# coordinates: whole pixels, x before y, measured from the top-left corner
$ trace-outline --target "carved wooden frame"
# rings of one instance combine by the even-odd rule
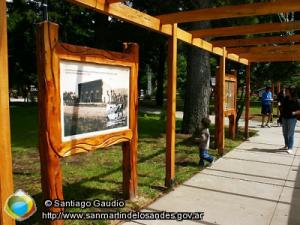
[[[123,195],[124,199],[133,199],[137,194],[137,145],[138,141],[137,124],[138,94],[137,82],[138,71],[139,49],[138,45],[134,43],[125,43],[123,47],[124,52],[120,53],[76,46],[58,42],[58,25],[46,21],[37,25],[37,58],[38,68],[39,90],[39,148],[41,167],[41,176],[43,195],[43,199],[64,199],[62,185],[62,172],[60,164],[60,158],[78,153],[90,151],[110,146],[122,142],[123,162]],[[62,141],[61,130],[61,114],[59,64],[60,60],[67,60],[125,67],[130,67],[129,108],[129,129],[121,131],[113,131],[110,133],[102,134],[92,137],[77,139],[65,142]],[[59,220],[49,222],[54,225],[63,225],[63,220]],[[47,209],[53,212],[59,212],[65,210],[62,208],[53,208]]]
[[[57,39],[49,42],[51,51],[49,57],[50,57],[49,62],[45,64],[44,72],[39,82],[45,85],[39,88],[42,96],[40,100],[44,102],[46,109],[45,121],[47,124],[47,139],[54,152],[61,157],[72,155],[77,153],[91,151],[100,148],[106,147],[123,142],[130,141],[132,137],[132,128],[130,125],[130,120],[135,120],[136,115],[135,111],[135,101],[130,100],[136,98],[137,86],[133,84],[137,81],[136,67],[137,63],[137,58],[134,52],[129,52],[121,53],[101,50],[61,43]],[[60,94],[60,60],[74,61],[78,62],[93,63],[97,64],[130,68],[130,74],[129,78],[130,88],[129,93],[130,97],[129,108],[129,129],[122,131],[116,131],[106,134],[101,134],[91,137],[76,139],[64,142],[62,141],[61,132],[61,102],[62,100]]]
[[[226,74],[225,77],[225,84],[226,82],[227,81],[234,82],[234,95],[235,93],[234,100],[234,108],[232,108],[224,109],[225,118],[226,117],[227,117],[231,115],[235,115],[236,113],[236,109],[237,105],[236,107],[237,97],[237,78],[236,74]],[[235,71],[234,73],[236,73]],[[225,94],[226,96],[226,93]]]

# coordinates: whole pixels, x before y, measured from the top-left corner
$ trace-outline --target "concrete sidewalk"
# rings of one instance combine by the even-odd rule
[[[170,224],[205,224],[209,225],[213,224],[224,225],[300,225],[300,150],[299,146],[300,136],[300,128],[298,123],[295,135],[295,154],[291,155],[279,149],[282,145],[283,141],[282,133],[280,127],[265,128],[259,128],[259,123],[253,125],[259,131],[258,135],[243,143],[237,148],[218,160],[212,167],[203,170],[181,185],[174,190],[159,199],[142,211],[198,212],[204,212],[204,217],[203,221],[184,221],[180,222],[172,221],[133,221],[125,223],[126,225],[149,224],[157,224],[161,225]]]

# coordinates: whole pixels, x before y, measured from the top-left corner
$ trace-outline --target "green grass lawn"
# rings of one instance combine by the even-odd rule
[[[65,199],[98,199],[109,200],[122,198],[122,153],[120,144],[109,148],[65,158],[61,160],[63,172],[63,181],[64,195]],[[139,115],[138,121],[139,133],[138,156],[138,198],[134,201],[127,201],[125,209],[121,210],[137,210],[145,206],[168,191],[164,188],[165,170],[165,122],[160,120],[159,116],[149,115]],[[41,209],[41,200],[42,196],[40,184],[40,171],[39,156],[37,148],[38,137],[37,106],[23,105],[11,105],[11,112],[12,143],[13,159],[14,185],[15,190],[20,188],[32,195],[36,201],[39,209]],[[199,171],[198,162],[198,149],[197,145],[190,136],[178,134],[176,141],[176,185],[181,183]],[[238,145],[242,142],[242,135],[241,133],[235,141],[226,139],[225,151],[227,152]],[[66,221],[65,224],[86,224],[90,225],[97,224],[107,224],[107,221]],[[40,218],[40,210],[35,216],[20,224],[43,224]],[[216,150],[211,149],[210,153],[216,156]],[[181,121],[177,121],[177,127],[180,127]],[[80,210],[75,208],[73,211]]]

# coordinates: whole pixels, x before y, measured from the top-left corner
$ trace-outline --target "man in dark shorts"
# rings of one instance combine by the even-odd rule
[[[261,127],[266,127],[264,126],[271,127],[269,124],[269,123],[271,119],[272,113],[272,102],[273,100],[271,91],[271,87],[266,87],[265,91],[262,95],[262,107],[261,111],[262,117],[262,122]],[[265,116],[269,116],[268,117],[266,124],[264,124],[265,118]]]

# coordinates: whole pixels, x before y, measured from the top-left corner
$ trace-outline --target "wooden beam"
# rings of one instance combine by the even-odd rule
[[[123,2],[126,0],[107,0],[107,3],[110,4]]]
[[[167,187],[171,187],[173,185],[175,176],[175,153],[176,137],[175,139],[176,133],[176,95],[177,73],[177,24],[173,24],[173,36],[169,38],[168,43],[168,67],[167,100],[167,120],[166,143],[166,178],[165,183]]]
[[[172,36],[172,25],[168,24],[162,24],[159,19],[156,18],[122,4],[106,4],[104,0],[87,0],[67,0],[67,1],[98,12],[111,16],[115,17],[122,20],[156,32],[158,32],[168,36]],[[176,37],[180,40],[220,56],[219,52],[213,52],[213,46],[208,42],[199,38],[194,44],[193,38],[191,34],[177,27],[178,36]],[[248,61],[237,56],[228,59],[247,65]]]
[[[284,0],[282,1],[268,2],[247,4],[231,6],[225,6],[216,8],[212,8],[200,9],[188,11],[172,13],[163,15],[157,16],[161,21],[164,24],[180,23],[201,21],[216,20],[221,19],[242,17],[262,15],[282,13],[293,12],[300,11],[300,2],[293,0]]]
[[[165,26],[162,26],[159,19],[156,18],[139,11],[129,7],[123,4],[109,4],[104,0],[66,0],[72,3],[77,4],[90,9],[122,20],[139,26],[145,27],[152,30],[164,33],[168,34],[166,35],[171,35],[170,30],[171,29],[168,29],[164,30]]]
[[[300,56],[298,55],[292,56],[294,55],[278,55],[266,56],[262,56],[256,55],[258,56],[252,56],[248,58],[249,60],[249,62],[300,62]]]
[[[283,36],[265,37],[240,39],[220,40],[210,42],[215,46],[223,47],[237,47],[257,45],[276,44],[280,44],[295,43],[300,42],[300,35],[294,35],[290,36]]]
[[[274,23],[263,24],[249,25],[242,26],[226,27],[219,28],[205,29],[190,31],[194,38],[201,37],[201,38],[206,37],[218,37],[243,35],[252,34],[270,33],[274,32],[278,32],[294,30],[300,30],[300,21],[295,21],[297,22]]]
[[[250,86],[251,68],[251,64],[249,63],[250,64],[246,66],[246,98],[245,111],[245,115],[244,138],[247,140],[249,137],[249,123],[250,105]]]
[[[264,58],[271,59],[273,58],[276,59],[284,58],[289,59],[295,59],[299,58],[300,52],[294,52],[290,51],[292,52],[282,53],[272,54],[264,53],[258,54],[260,53],[250,54],[252,53],[247,54],[247,53],[241,55],[251,61],[252,60],[256,58],[261,58],[266,59]],[[284,61],[286,61],[285,59]]]
[[[294,45],[274,46],[254,47],[247,47],[231,48],[227,48],[228,52],[238,54],[242,56],[254,54],[264,55],[265,54],[269,55],[272,54],[292,54],[299,53],[300,51],[300,44],[298,45]]]
[[[0,3],[0,68],[0,128],[0,151],[1,159],[0,182],[0,224],[10,225],[14,225],[15,221],[5,213],[4,206],[8,198],[13,192],[13,185],[12,162],[11,146],[10,125],[9,100],[8,58],[7,33],[6,8],[6,0],[1,0]]]

